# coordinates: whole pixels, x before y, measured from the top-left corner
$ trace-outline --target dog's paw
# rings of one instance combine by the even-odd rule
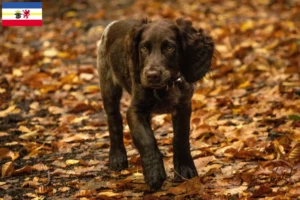
[[[192,178],[196,176],[198,176],[198,174],[195,166],[193,162],[192,164],[188,165],[177,165],[179,166],[175,167],[174,176],[175,181],[180,181],[184,179],[188,179]]]
[[[120,171],[125,169],[128,168],[128,162],[125,148],[124,150],[116,150],[112,151],[111,149],[109,156],[109,168],[114,171]]]
[[[166,174],[163,163],[163,159],[161,158],[157,159],[154,159],[143,162],[143,170],[144,178],[146,183],[150,188],[152,190],[157,190],[161,187],[163,183],[166,178]]]

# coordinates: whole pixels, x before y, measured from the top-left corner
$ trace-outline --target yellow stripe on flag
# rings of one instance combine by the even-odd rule
[[[16,14],[14,13],[2,13],[2,16],[13,16]],[[30,13],[29,17],[30,15],[35,16],[42,16],[42,13]]]

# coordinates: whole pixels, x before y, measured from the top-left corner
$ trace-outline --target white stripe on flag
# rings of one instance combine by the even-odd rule
[[[14,16],[4,16],[3,15],[2,20],[42,20],[42,16],[29,16],[28,19],[24,18],[23,19],[23,15],[20,19],[16,19],[16,17]]]
[[[28,9],[24,8],[26,9],[22,8],[16,8],[10,9],[12,8],[8,9],[3,9],[2,7],[2,13],[6,13],[7,12],[11,13],[15,13],[15,11],[19,10],[22,14],[23,10],[30,10],[30,12],[38,12],[42,13],[42,9]]]

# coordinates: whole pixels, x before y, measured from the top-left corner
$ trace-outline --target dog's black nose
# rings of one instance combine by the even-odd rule
[[[148,82],[152,83],[156,83],[160,82],[161,78],[159,71],[153,70],[149,71],[146,73],[146,75]]]

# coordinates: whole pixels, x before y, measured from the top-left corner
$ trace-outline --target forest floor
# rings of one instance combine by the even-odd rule
[[[72,0],[54,1],[43,1],[43,27],[0,27],[0,50],[0,199],[139,199],[297,199],[300,195],[300,84],[299,80],[300,68],[300,1],[267,0],[249,1],[187,0],[151,1],[133,0],[107,1],[85,0],[78,1]],[[154,20],[163,18],[174,19],[182,17],[192,20],[195,27],[204,29],[214,40],[217,52],[213,68],[203,80],[196,84],[196,90],[193,100],[193,110],[191,122],[191,151],[200,176],[180,183],[173,181],[174,172],[172,162],[172,127],[169,115],[158,115],[153,117],[152,124],[160,149],[163,154],[168,177],[160,191],[150,192],[143,179],[139,155],[132,143],[127,123],[124,117],[124,136],[130,167],[118,173],[110,171],[108,167],[108,156],[109,142],[106,118],[98,86],[98,75],[95,68],[96,62],[96,43],[100,38],[103,30],[109,22],[118,19],[144,17]],[[125,94],[121,104],[123,117],[130,102],[130,96]]]

